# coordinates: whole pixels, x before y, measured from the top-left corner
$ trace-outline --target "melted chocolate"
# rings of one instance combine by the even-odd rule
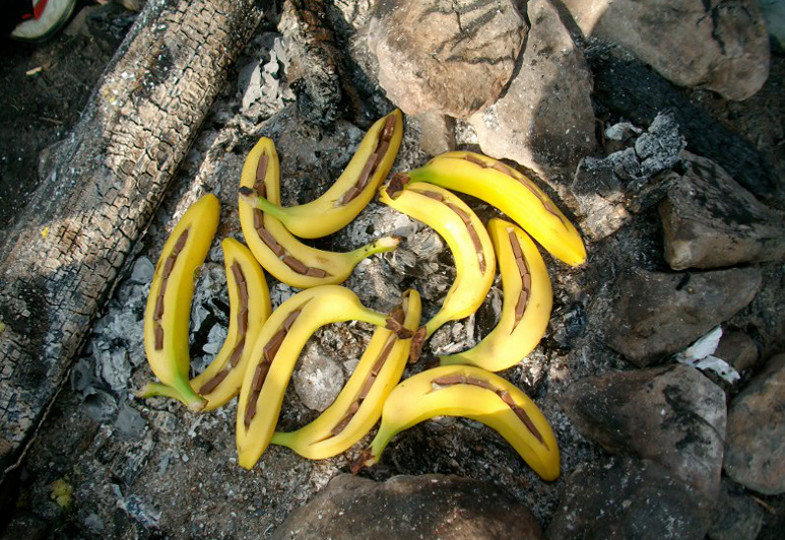
[[[255,415],[257,407],[257,402],[272,363],[288,331],[294,322],[301,313],[303,307],[291,312],[283,322],[276,333],[270,338],[264,347],[262,360],[255,368],[249,400],[244,416],[244,424],[247,429],[250,425]]]
[[[525,311],[530,294],[531,286],[531,275],[527,266],[518,238],[513,230],[509,230],[508,234],[513,253],[520,277],[521,281],[521,291],[516,302],[515,313],[515,322],[513,328],[519,323]]]
[[[397,119],[393,116],[389,116],[380,132],[379,138],[376,148],[369,156],[361,172],[353,186],[347,190],[339,200],[337,205],[342,206],[347,204],[357,197],[367,185],[370,179],[376,171],[384,158],[389,148],[390,141],[394,133],[394,128]]]
[[[165,307],[164,300],[169,278],[175,266],[176,260],[180,253],[185,247],[189,233],[190,228],[186,228],[179,236],[172,250],[164,262],[162,273],[162,280],[158,296],[156,300],[155,308],[153,316],[153,321],[155,346],[155,350],[162,350],[164,343],[164,331],[160,322],[163,316]]]
[[[517,416],[536,439],[545,445],[544,439],[524,409],[515,403],[514,399],[506,390],[497,388],[490,382],[480,379],[472,377],[466,377],[463,375],[447,375],[432,380],[431,383],[440,386],[450,386],[458,384],[466,384],[476,386],[490,390],[496,393],[502,400]]]

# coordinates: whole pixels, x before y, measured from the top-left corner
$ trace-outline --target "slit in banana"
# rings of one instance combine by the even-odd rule
[[[403,174],[404,178],[417,182],[426,182],[474,196],[498,208],[519,225],[556,258],[572,266],[579,266],[585,262],[586,250],[579,233],[548,196],[533,182],[523,174],[499,161],[484,155],[462,151],[457,151],[438,155],[422,167]]]
[[[400,380],[408,359],[411,339],[402,339],[388,328],[376,328],[367,348],[350,378],[335,400],[317,419],[296,431],[288,432],[276,432],[273,436],[271,443],[288,447],[308,459],[325,459],[340,454],[355,444],[368,433],[380,418],[383,404],[391,390]],[[391,313],[389,319],[410,332],[414,332],[420,324],[421,302],[419,294],[414,289],[404,292],[402,304]]]
[[[209,249],[218,224],[220,205],[218,198],[208,193],[188,209],[177,224],[165,244],[155,269],[145,312],[144,325],[145,350],[149,365],[161,384],[151,383],[138,392],[137,397],[160,394],[169,396],[179,400],[195,411],[202,410],[208,402],[191,388],[188,378],[190,366],[189,347],[189,323],[194,286],[195,271],[203,262]]]
[[[495,218],[489,221],[487,228],[494,246],[502,280],[503,294],[503,304],[500,320],[496,327],[472,349],[440,358],[442,364],[471,364],[494,372],[508,369],[527,356],[539,343],[547,328],[552,306],[552,289],[546,266],[534,243],[523,230],[509,222]]]
[[[425,330],[415,337],[420,342],[412,346],[415,353],[420,348],[421,342],[429,337],[446,322],[467,317],[476,311],[482,303],[491,287],[495,272],[495,257],[491,241],[481,221],[467,205],[452,193],[437,186],[423,183],[407,184],[400,175],[395,175],[389,184],[380,188],[380,200],[395,209],[430,226],[446,240],[455,261],[456,278],[448,292],[441,308],[425,325]]]
[[[266,197],[260,193],[244,192],[249,204],[276,218],[292,233],[301,238],[318,238],[334,233],[347,225],[368,205],[379,185],[389,172],[397,155],[401,142],[403,130],[403,121],[401,112],[396,110],[379,120],[370,128],[344,171],[334,184],[320,197],[306,204],[288,207],[283,207],[270,196],[269,189]]]
[[[341,283],[347,279],[356,265],[362,260],[376,253],[390,251],[396,248],[400,240],[395,237],[384,237],[350,252],[340,253],[318,250],[303,243],[291,234],[277,218],[254,207],[251,201],[260,196],[276,204],[280,203],[280,170],[278,158],[273,142],[267,138],[262,138],[248,154],[241,176],[240,185],[239,212],[241,227],[248,246],[262,266],[277,279],[291,286],[302,289],[320,285]]]
[[[248,469],[252,468],[270,443],[278,418],[285,391],[297,360],[304,345],[316,330],[326,324],[351,320],[357,320],[383,327],[387,325],[390,317],[367,308],[361,304],[356,295],[348,289],[334,285],[325,285],[301,291],[286,301],[274,311],[265,323],[255,343],[245,370],[238,406],[236,432],[239,464]]]
[[[355,472],[361,467],[375,464],[390,441],[396,434],[420,422],[438,416],[466,417],[480,422],[492,428],[505,438],[537,474],[550,482],[559,476],[559,449],[551,428],[539,408],[523,392],[501,377],[474,366],[453,365],[427,370],[405,380],[393,389],[384,403],[380,428],[370,445],[355,465]]]
[[[261,268],[249,250],[237,240],[226,238],[222,242],[229,294],[230,308],[230,321],[226,339],[219,352],[209,366],[200,374],[190,381],[191,388],[206,400],[204,411],[213,410],[225,404],[238,394],[251,348],[271,310],[269,291]],[[153,383],[147,386],[144,398],[156,395],[167,395],[166,389]]]

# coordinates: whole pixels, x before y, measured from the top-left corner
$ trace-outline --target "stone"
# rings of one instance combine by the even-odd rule
[[[565,5],[586,37],[594,37],[624,46],[670,81],[681,86],[705,88],[717,92],[727,99],[744,100],[755,94],[763,85],[769,74],[769,45],[768,34],[757,0],[677,0],[664,5],[656,0],[616,0],[612,2],[587,2],[580,0],[563,0]]]
[[[640,367],[651,365],[666,356],[680,351],[721,323],[729,319],[752,301],[761,284],[761,274],[758,268],[733,269],[686,273],[669,273],[653,272],[638,268],[633,270],[620,278],[608,323],[606,337],[608,344],[634,364]]]
[[[597,462],[581,466],[574,470],[567,479],[562,501],[547,531],[547,537],[554,539],[613,538],[681,538],[702,539],[709,525],[710,512],[696,503],[694,490],[670,474],[662,467],[650,461],[626,458],[613,458],[607,463]]]
[[[508,158],[545,175],[553,168],[565,167],[573,170],[581,158],[592,153],[595,146],[594,115],[590,97],[592,89],[591,75],[581,52],[562,23],[557,11],[549,0],[532,0],[527,3],[528,18],[532,26],[527,38],[519,69],[499,100],[470,117],[469,122],[476,132],[481,149],[485,154],[498,158]]]
[[[659,208],[664,230],[665,258],[673,269],[726,267],[745,263],[779,261],[785,259],[785,217],[761,203],[712,160],[687,154],[687,169],[683,176],[669,187],[667,196]]]
[[[730,331],[724,333],[720,340],[717,349],[713,352],[714,356],[722,359],[732,366],[739,372],[752,368],[758,363],[759,357],[759,353],[758,348],[754,340],[748,335],[740,331]]]
[[[308,346],[301,356],[300,366],[292,375],[295,390],[305,406],[318,411],[323,411],[332,403],[340,392],[344,382],[343,372],[339,363],[332,359],[323,349],[320,345],[315,343]]]
[[[129,281],[133,283],[144,284],[148,284],[152,282],[152,280],[155,268],[153,263],[149,258],[142,256],[137,259],[134,263]]]
[[[759,0],[762,14],[772,42],[772,46],[780,51],[785,51],[785,3],[781,0]]]
[[[710,540],[753,540],[757,538],[763,524],[763,510],[749,496],[727,479],[723,479],[721,493],[712,525],[708,532]]]
[[[377,56],[379,67],[379,83],[391,101],[409,115],[430,111],[460,118],[465,117],[496,101],[511,77],[528,28],[512,0],[474,2],[469,0],[405,0],[396,2],[385,0],[378,3],[367,32],[368,47]]]
[[[425,112],[417,115],[413,118],[419,123],[420,145],[424,152],[430,155],[435,156],[456,149],[454,119],[448,116],[432,112]]]
[[[605,450],[613,454],[630,454],[656,462],[667,469],[671,475],[688,483],[708,502],[715,502],[719,493],[726,419],[725,393],[720,388],[694,368],[676,364],[671,366],[624,372],[613,372],[581,379],[569,386],[560,402],[576,428],[584,435],[600,444]]]
[[[273,539],[306,538],[429,538],[435,537],[455,539],[496,538],[508,537],[513,530],[516,538],[541,538],[540,528],[528,509],[491,484],[471,479],[437,474],[414,476],[396,476],[382,483],[346,474],[342,474],[332,479],[324,490],[306,505],[293,511],[272,535]]]
[[[746,487],[761,493],[772,495],[785,492],[785,354],[779,354],[768,361],[763,372],[756,376],[731,403],[728,414],[728,424],[724,465],[725,472],[730,478]]]

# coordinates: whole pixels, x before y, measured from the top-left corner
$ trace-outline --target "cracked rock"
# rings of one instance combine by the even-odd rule
[[[708,533],[710,540],[753,540],[757,538],[763,524],[763,510],[743,490],[726,479],[723,479],[721,493],[717,506],[713,523]]]
[[[273,534],[274,539],[304,538],[355,537],[429,538],[436,536],[447,538],[502,538],[514,531],[517,538],[542,538],[539,526],[527,508],[492,484],[470,479],[437,474],[414,476],[396,476],[382,483],[350,475],[344,474],[336,477],[308,504],[292,512]]]
[[[769,360],[763,372],[756,376],[740,394],[732,400],[728,415],[728,424],[724,466],[725,471],[731,479],[751,489],[766,494],[777,494],[785,492],[785,354],[780,354]]]
[[[761,284],[761,272],[756,268],[745,268],[693,273],[662,273],[635,269],[620,278],[607,329],[607,343],[633,363],[640,367],[651,365],[666,356],[680,351],[721,323],[729,319],[752,301]]]
[[[472,116],[469,121],[475,131],[483,153],[498,158],[507,158],[546,175],[551,168],[565,167],[572,170],[583,156],[590,154],[595,147],[594,116],[590,96],[592,88],[591,75],[582,54],[563,25],[556,9],[548,0],[530,0],[527,4],[528,18],[532,25],[528,35],[519,68],[502,96],[494,103]]]
[[[785,259],[785,218],[779,213],[762,204],[712,160],[688,154],[688,168],[684,175],[669,187],[666,199],[661,203],[659,210],[663,225],[665,244],[665,258],[673,269],[726,267],[744,263],[778,261]]]
[[[594,37],[624,46],[662,75],[677,85],[711,89],[732,100],[744,100],[755,94],[766,81],[769,71],[769,37],[757,0],[677,0],[664,5],[657,0],[616,0],[612,3],[577,0],[563,0],[565,5],[586,37]]]
[[[657,462],[668,470],[671,475],[689,484],[712,506],[719,493],[726,420],[725,394],[720,388],[694,368],[680,365],[626,372],[614,372],[582,379],[572,384],[564,394],[561,403],[576,428],[586,436],[597,442],[609,453],[632,455]]]
[[[527,30],[527,26],[512,0],[503,0],[491,3],[466,0],[406,0],[397,2],[385,1],[379,3],[369,24],[368,46],[377,55],[379,66],[379,83],[385,90],[389,99],[406,113],[412,115],[430,111],[460,118],[465,117],[494,102],[510,79]]]

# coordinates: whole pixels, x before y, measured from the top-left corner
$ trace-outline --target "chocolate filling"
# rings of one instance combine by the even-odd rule
[[[509,230],[508,235],[517,267],[520,275],[521,283],[521,291],[517,300],[515,310],[515,322],[513,328],[519,323],[525,311],[530,294],[531,284],[531,276],[522,251],[518,238],[513,230]]]
[[[547,211],[559,219],[564,224],[564,219],[558,210],[546,196],[540,193],[538,189],[526,178],[521,175],[515,174],[513,170],[500,162],[496,162],[490,166],[480,159],[471,155],[467,155],[462,158],[470,162],[485,168],[492,168],[514,179],[526,187],[539,201]]]
[[[262,241],[269,249],[291,269],[298,274],[305,275],[310,277],[323,278],[331,275],[323,269],[310,267],[289,254],[278,242],[275,238],[264,226],[264,213],[256,207],[253,214],[255,230]],[[266,193],[266,188],[263,181],[264,173],[259,180],[259,169],[257,171],[257,182],[252,190],[243,194],[265,197]],[[261,156],[265,158],[264,167],[266,168],[266,160],[267,156]],[[262,162],[260,158],[259,168],[262,168]]]
[[[474,246],[476,252],[481,273],[484,273],[486,269],[486,262],[481,241],[469,214],[455,204],[448,202],[443,203],[451,210],[459,216],[464,223]],[[445,201],[444,196],[439,193],[431,191],[420,191],[419,193],[427,197],[440,201]]]
[[[162,350],[164,343],[164,332],[160,322],[164,312],[164,300],[169,278],[175,266],[176,260],[180,253],[184,248],[188,237],[190,228],[186,228],[179,236],[172,250],[168,256],[164,264],[162,274],[162,281],[158,296],[157,295],[153,319],[155,350]]]
[[[247,284],[240,264],[236,261],[231,264],[231,270],[238,288],[240,300],[239,312],[237,317],[238,333],[238,339],[228,360],[229,366],[218,373],[200,387],[197,393],[204,395],[211,393],[226,377],[239,362],[241,358],[245,345],[249,319],[249,298]]]
[[[244,424],[247,430],[256,413],[258,399],[272,363],[287,333],[295,321],[302,311],[304,304],[300,308],[290,313],[281,325],[278,330],[268,341],[264,347],[262,361],[256,366],[252,383],[251,393],[247,407],[244,416]]]
[[[384,364],[388,358],[397,340],[395,335],[389,337],[383,349],[373,367],[368,377],[364,382],[356,398],[349,407],[343,417],[330,432],[330,436],[335,436],[341,433],[349,423],[356,413],[367,396]]]
[[[375,172],[388,151],[391,139],[394,133],[396,118],[389,115],[380,133],[376,148],[369,156],[357,180],[353,186],[346,191],[338,202],[337,206],[342,206],[347,204],[359,195],[368,184],[371,177]]]
[[[480,379],[472,377],[467,377],[463,375],[448,375],[431,380],[432,383],[441,387],[459,384],[466,384],[481,387],[495,392],[502,400],[516,415],[537,440],[547,447],[542,436],[528,415],[523,408],[516,404],[510,394],[506,390],[497,388],[490,382]]]
[[[392,199],[396,199],[400,193],[409,182],[410,178],[406,174],[402,173],[397,173],[392,176],[385,188],[387,195]]]
[[[265,187],[264,181],[269,160],[269,156],[264,154],[260,156],[256,172],[254,188],[259,192]]]

